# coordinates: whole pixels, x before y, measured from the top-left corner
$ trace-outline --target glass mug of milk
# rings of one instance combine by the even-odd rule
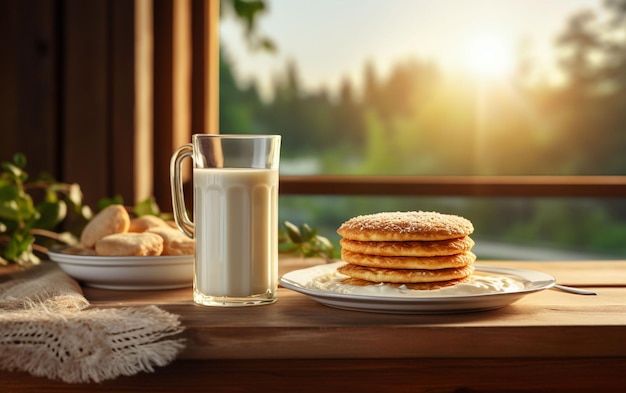
[[[193,134],[192,143],[181,146],[171,158],[170,171],[173,209],[175,221],[180,230],[196,241],[193,287],[193,298],[196,303],[209,306],[244,306],[268,304],[276,301],[278,282],[278,208],[279,161],[281,136],[277,135],[255,135]],[[181,164],[185,158],[193,158],[193,222],[189,218],[185,205],[181,173]]]

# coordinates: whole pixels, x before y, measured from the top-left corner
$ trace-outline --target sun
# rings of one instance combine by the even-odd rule
[[[467,67],[473,72],[480,76],[489,77],[502,77],[507,75],[512,71],[513,63],[513,56],[510,44],[501,35],[486,33],[482,33],[470,37],[465,46],[465,59]]]

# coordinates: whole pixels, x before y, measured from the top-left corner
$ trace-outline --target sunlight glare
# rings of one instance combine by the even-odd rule
[[[496,34],[479,34],[470,38],[466,46],[466,63],[470,70],[481,76],[494,77],[499,77],[507,75],[511,71],[513,64],[513,57],[510,47],[504,38]]]

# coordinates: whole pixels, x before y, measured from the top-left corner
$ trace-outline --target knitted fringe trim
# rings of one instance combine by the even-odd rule
[[[170,338],[183,331],[177,316],[164,311],[155,306],[97,309],[89,309],[81,311],[51,311],[44,307],[31,306],[27,312],[21,311],[0,312],[0,368],[8,370],[21,370],[32,374],[71,383],[99,382],[123,375],[133,375],[140,372],[153,372],[155,367],[168,365],[184,347],[184,340]]]

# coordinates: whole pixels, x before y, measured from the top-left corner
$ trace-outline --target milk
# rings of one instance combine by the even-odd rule
[[[194,186],[194,213],[196,248],[196,256],[194,280],[194,300],[203,304],[227,302],[235,298],[259,297],[262,302],[275,302],[278,280],[277,274],[278,248],[278,178],[278,169],[221,168],[217,169],[194,168],[193,176]]]

